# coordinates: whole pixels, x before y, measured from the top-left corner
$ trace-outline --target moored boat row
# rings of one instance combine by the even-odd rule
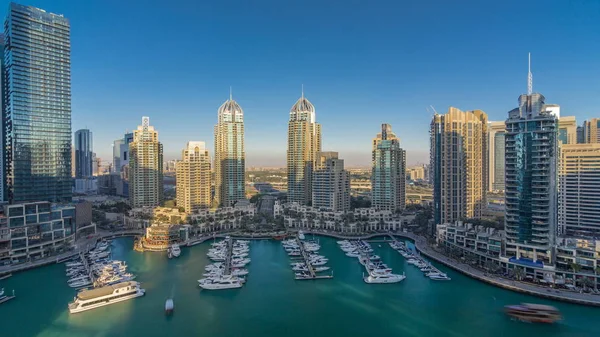
[[[401,275],[392,273],[392,269],[382,262],[380,257],[372,254],[373,250],[368,242],[362,240],[354,241],[342,240],[337,242],[348,257],[357,257],[359,261],[365,268],[367,275],[362,274],[364,282],[374,284],[397,283],[402,281],[407,277],[403,274]]]
[[[452,279],[441,271],[433,266],[432,264],[410,250],[403,242],[397,241],[393,241],[389,243],[390,247],[397,251],[406,259],[407,263],[413,265],[423,272],[424,276],[428,277],[432,280],[437,281],[449,281]]]
[[[213,290],[241,288],[245,281],[245,276],[248,275],[248,270],[243,268],[252,261],[249,257],[249,241],[241,240],[233,240],[228,237],[225,240],[213,243],[207,255],[214,263],[207,265],[205,268],[204,278],[198,280],[198,284],[202,289]]]

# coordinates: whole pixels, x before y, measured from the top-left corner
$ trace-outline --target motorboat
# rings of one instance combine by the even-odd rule
[[[78,293],[73,302],[69,303],[68,306],[70,313],[76,313],[123,301],[142,296],[145,294],[145,290],[140,288],[140,283],[133,281],[131,281],[89,290],[85,290]]]
[[[330,269],[330,267],[325,266],[321,266],[319,267],[315,267],[314,270],[316,272],[320,272],[325,271]]]
[[[174,303],[172,299],[167,299],[165,303],[165,313],[166,315],[170,315],[173,313],[174,309]]]
[[[368,258],[372,261],[377,261],[382,259],[377,255],[373,255]]]
[[[209,290],[217,290],[228,289],[241,288],[243,284],[241,279],[237,277],[229,275],[230,276],[223,276],[212,278],[207,278],[198,280],[199,286],[204,289]]]
[[[508,305],[504,307],[505,313],[512,318],[525,322],[536,323],[544,323],[551,324],[556,322],[562,320],[562,316],[559,310],[553,306],[527,303],[523,303],[519,305]]]
[[[370,275],[366,277],[363,278],[366,283],[375,284],[396,283],[403,281],[406,277],[405,275],[389,274],[387,275],[375,275],[377,276]]]
[[[359,257],[360,255],[359,253],[355,252],[349,252],[345,254],[346,256],[351,257]]]
[[[298,237],[300,240],[304,240],[305,238],[305,236],[303,232],[302,231],[298,231]]]
[[[428,277],[432,280],[441,281],[449,281],[452,279],[445,274],[443,273],[438,273],[436,274],[431,275]]]
[[[81,288],[86,287],[93,284],[89,278],[84,278],[86,279],[82,279],[72,282],[70,282],[68,283],[69,287],[74,288]]]
[[[312,261],[309,263],[313,266],[321,266],[326,264],[328,262],[325,260],[314,260],[316,261]]]

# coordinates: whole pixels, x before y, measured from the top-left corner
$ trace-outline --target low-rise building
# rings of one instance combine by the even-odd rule
[[[499,257],[502,251],[503,231],[492,228],[485,228],[481,226],[474,226],[471,224],[463,224],[460,220],[454,224],[446,224],[438,225],[436,229],[437,245],[455,248],[462,248],[474,252],[478,252],[485,255],[493,257]]]
[[[48,202],[32,202],[20,204],[5,205],[0,220],[0,264],[6,264],[24,262],[38,259],[68,250],[75,237],[76,229],[75,224],[76,212],[74,206],[54,205]]]

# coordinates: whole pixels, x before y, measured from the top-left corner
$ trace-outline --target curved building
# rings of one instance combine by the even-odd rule
[[[308,204],[312,198],[312,178],[313,170],[317,157],[317,153],[321,152],[321,125],[316,122],[314,105],[304,97],[303,91],[302,96],[292,107],[290,111],[290,117],[288,127],[287,173],[288,179],[288,202],[297,202],[303,205]]]
[[[234,100],[230,93],[230,98],[222,104],[218,110],[218,122],[214,129],[214,135],[215,139],[214,143],[215,149],[214,153],[215,187],[215,199],[219,206],[223,207],[230,206],[234,206],[237,201],[245,199],[245,162],[244,139],[244,130],[243,111],[240,105]]]

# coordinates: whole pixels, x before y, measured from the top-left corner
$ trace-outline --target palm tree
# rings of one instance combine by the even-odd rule
[[[585,278],[580,279],[581,281],[582,286],[583,284],[584,289],[589,289],[594,287],[594,282],[592,279],[588,277],[583,277]]]
[[[582,266],[576,263],[570,263],[570,265],[569,265],[571,269],[572,269],[574,273],[578,273],[581,270]]]
[[[519,281],[523,279],[525,277],[525,273],[524,269],[519,267],[515,267],[514,271],[514,275],[515,279]]]

